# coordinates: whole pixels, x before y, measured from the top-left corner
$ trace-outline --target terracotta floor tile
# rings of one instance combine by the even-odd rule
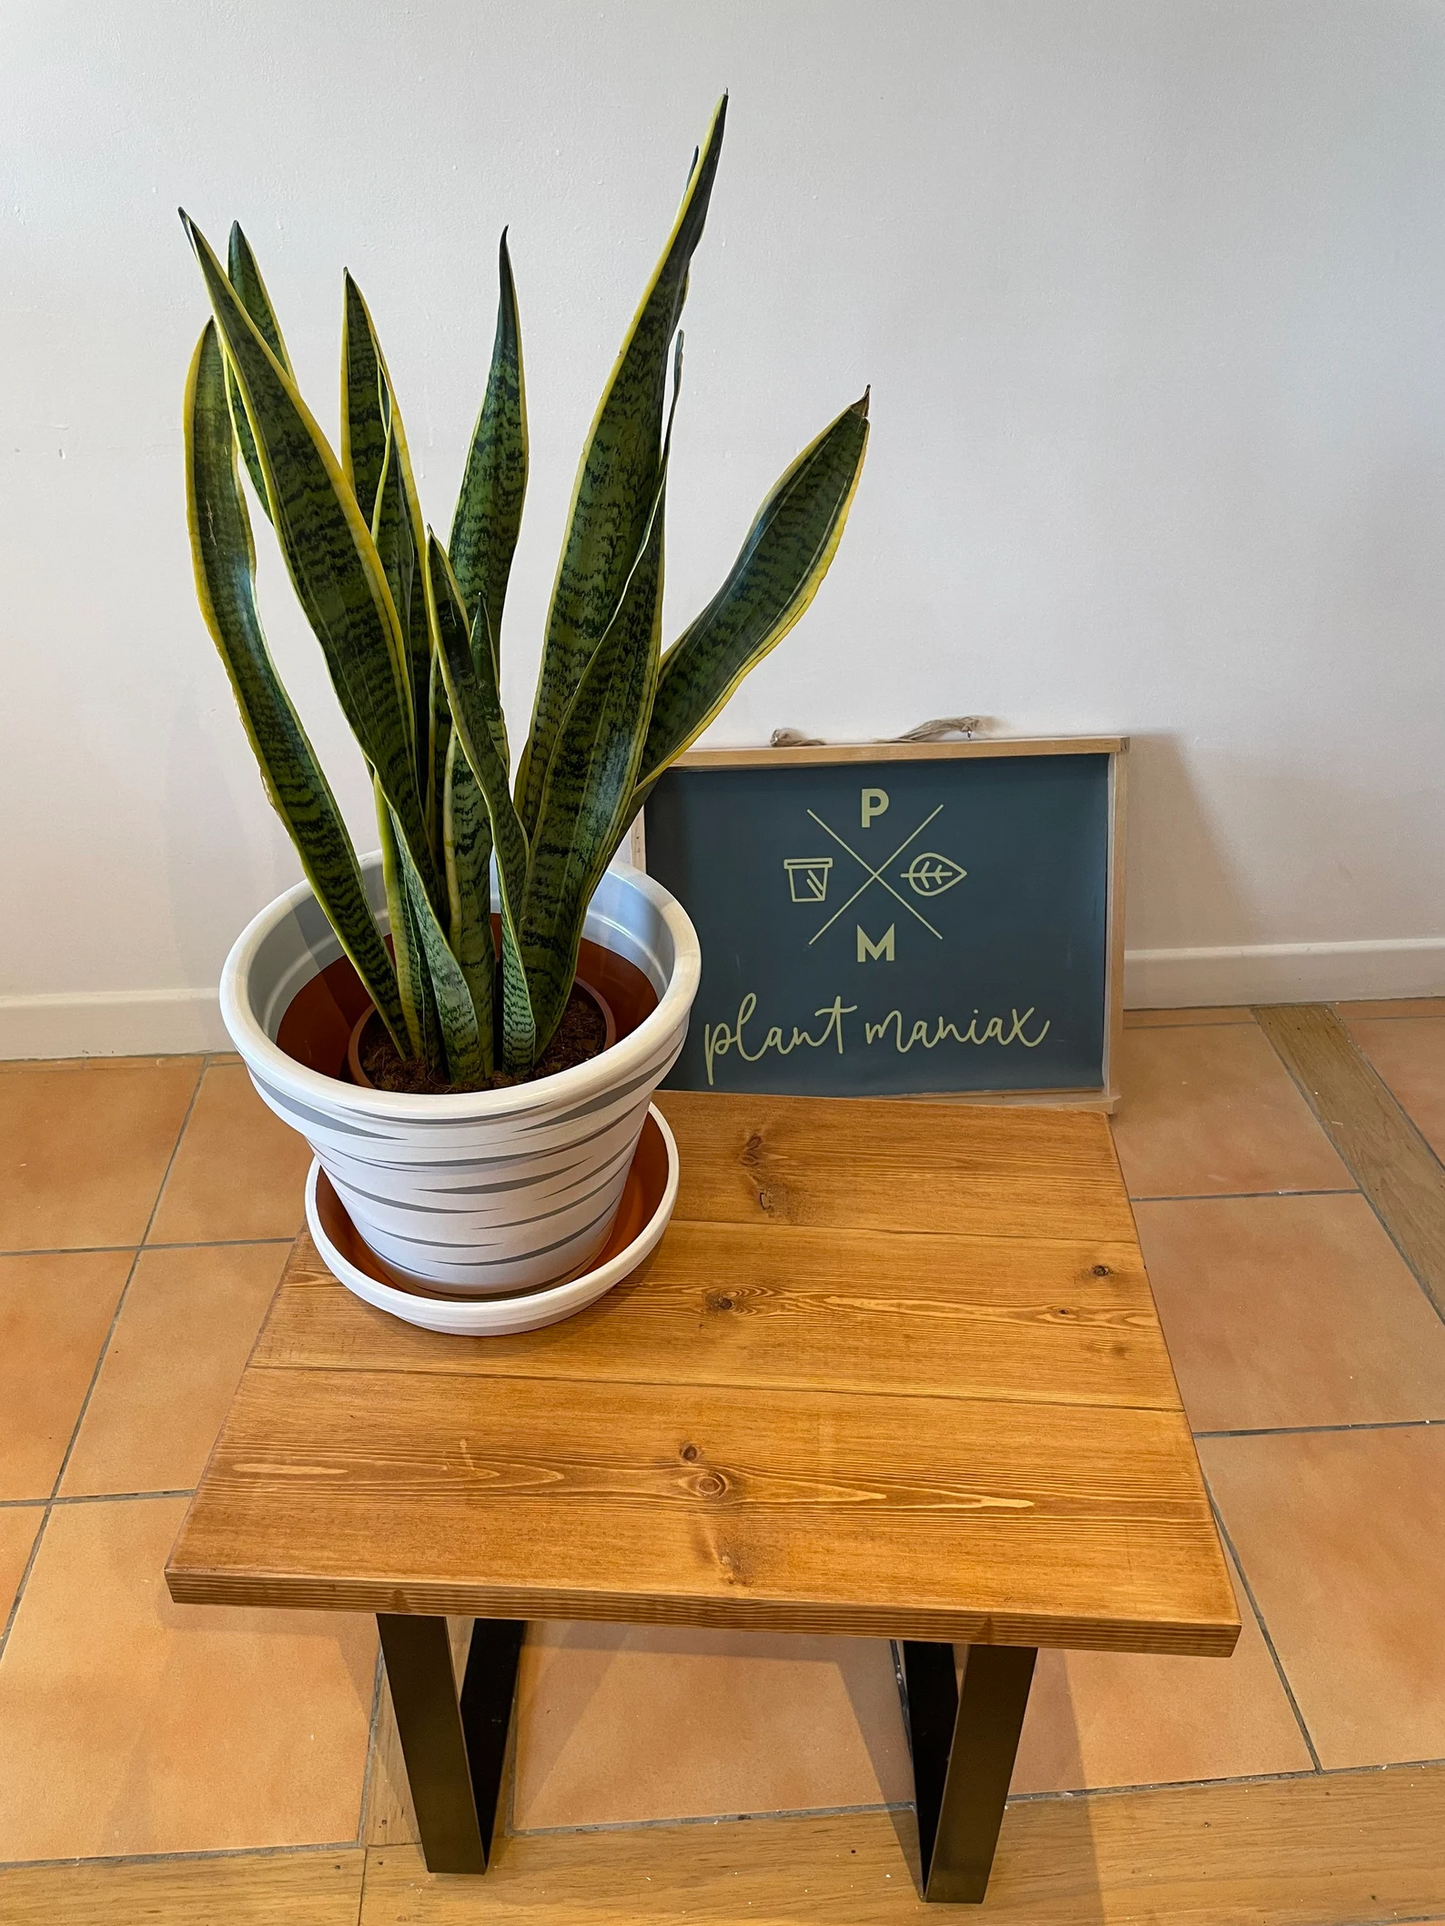
[[[0,1508],[0,1634],[4,1633],[43,1515],[43,1506]]]
[[[1351,1020],[1346,1027],[1438,1156],[1445,1160],[1445,1015],[1413,1019]]]
[[[1327,1768],[1445,1757],[1445,1642],[1439,1633],[1445,1589],[1445,1426],[1425,1428],[1341,1431],[1202,1441],[1200,1449],[1206,1473],[1322,1762]]]
[[[133,1259],[129,1251],[0,1256],[0,1498],[50,1497]]]
[[[1363,1197],[1348,1195],[1145,1202],[1135,1206],[1141,1243],[1186,1408],[1196,1431],[1373,1422],[1445,1416],[1445,1327]]]
[[[139,1261],[61,1487],[64,1495],[192,1489],[198,1481],[289,1253],[285,1243],[145,1250]]]
[[[304,1217],[303,1186],[311,1155],[303,1139],[271,1113],[256,1094],[244,1065],[212,1064],[206,1070],[185,1135],[173,1165],[150,1238],[153,1243],[170,1243],[294,1237]]]
[[[1202,1006],[1167,1009],[1125,1009],[1124,1024],[1125,1029],[1233,1024],[1253,1024],[1253,1017],[1249,1005],[1235,1006]]]
[[[744,1812],[814,1809],[910,1798],[910,1771],[889,1647],[881,1641],[560,1623],[530,1628],[521,1671],[514,1823],[522,1829]]]
[[[1229,1660],[1040,1650],[1012,1785],[1014,1793],[1153,1784],[1311,1770],[1313,1764],[1264,1640],[1236,1574],[1235,1583],[1243,1629],[1236,1650]]]
[[[1123,1039],[1120,1107],[1114,1119],[1116,1144],[1130,1193],[1137,1197],[1352,1188],[1351,1179],[1261,1030],[1252,1024],[1128,1031]]]
[[[0,1079],[0,1251],[137,1244],[141,1241],[197,1082],[201,1059],[192,1058],[106,1059],[17,1065]]]
[[[288,1614],[172,1605],[165,1590],[162,1569],[187,1501],[157,1499],[63,1506],[53,1510],[0,1666],[0,1860],[185,1852],[342,1841],[356,1836],[373,1691],[375,1623],[365,1615]]]

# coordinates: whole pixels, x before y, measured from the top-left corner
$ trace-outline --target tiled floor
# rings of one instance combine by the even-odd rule
[[[297,1227],[306,1150],[261,1108],[234,1059],[192,1059],[0,1066],[0,1712],[0,1862],[343,1843],[359,1837],[375,1673],[375,1639],[367,1620],[173,1607],[159,1571]],[[1259,1026],[1242,1010],[1143,1013],[1130,1019],[1117,1139],[1174,1362],[1236,1568],[1245,1632],[1231,1661],[1041,1654],[1014,1791],[1041,1800],[1075,1789],[1245,1779],[1445,1757],[1445,1664],[1437,1624],[1445,1583],[1445,1327]],[[887,1648],[868,1642],[563,1625],[536,1629],[524,1653],[512,1825],[525,1832],[736,1814],[899,1806],[910,1797],[907,1758]],[[1340,1007],[1351,1033],[1437,1152],[1445,1148],[1445,1002]]]
[[[277,1281],[301,1215],[299,1142],[258,1103],[234,1061],[176,1060],[0,1065],[0,1790],[0,1862],[314,1844],[356,1838],[377,1672],[375,1630],[366,1619],[175,1608],[166,1593],[161,1568]]]

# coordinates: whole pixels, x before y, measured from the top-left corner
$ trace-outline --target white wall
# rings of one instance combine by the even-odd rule
[[[874,432],[866,474],[837,565],[807,620],[735,700],[711,740],[751,743],[784,722],[833,738],[892,734],[934,714],[980,710],[1011,731],[1127,730],[1134,739],[1128,929],[1136,1000],[1445,990],[1445,6],[1434,0],[513,0],[225,0],[11,0],[0,14],[2,630],[0,1054],[185,1046],[214,1035],[211,990],[234,932],[299,870],[265,802],[193,597],[182,515],[181,380],[206,307],[173,207],[182,201],[218,244],[239,215],[260,253],[305,388],[334,420],[340,271],[348,263],[369,296],[407,412],[428,513],[445,528],[490,349],[497,230],[510,221],[527,356],[534,476],[504,638],[508,694],[521,735],[562,518],[583,433],[718,91],[732,88],[727,150],[687,309],[688,363],[670,503],[669,628],[709,594],[771,478],[827,417],[872,382]],[[272,640],[366,847],[371,843],[358,762],[276,566],[265,578]]]

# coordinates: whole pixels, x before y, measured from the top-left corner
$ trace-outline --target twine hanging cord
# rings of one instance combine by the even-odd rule
[[[872,739],[878,742],[923,743],[939,741],[956,736],[971,740],[982,726],[983,718],[976,716],[933,718],[895,737]],[[776,748],[790,748],[806,746],[825,746],[823,739],[809,736],[794,728],[779,728],[771,734],[769,746]]]

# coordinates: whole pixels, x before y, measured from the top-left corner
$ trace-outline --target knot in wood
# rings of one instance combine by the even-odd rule
[[[1109,1266],[1102,1264],[1097,1264],[1092,1267],[1092,1274],[1096,1277],[1106,1277],[1112,1274]]]
[[[718,1474],[708,1471],[695,1481],[695,1489],[699,1496],[713,1497],[722,1495],[727,1490],[726,1480]]]
[[[699,1449],[695,1444],[689,1443],[683,1446],[680,1453],[681,1458],[688,1463],[696,1462],[700,1454]]]
[[[726,1312],[734,1309],[734,1300],[730,1295],[715,1293],[710,1293],[706,1300],[706,1308],[710,1311]]]
[[[746,1164],[753,1164],[759,1161],[763,1141],[760,1133],[754,1132],[748,1138],[740,1155],[740,1161]]]

